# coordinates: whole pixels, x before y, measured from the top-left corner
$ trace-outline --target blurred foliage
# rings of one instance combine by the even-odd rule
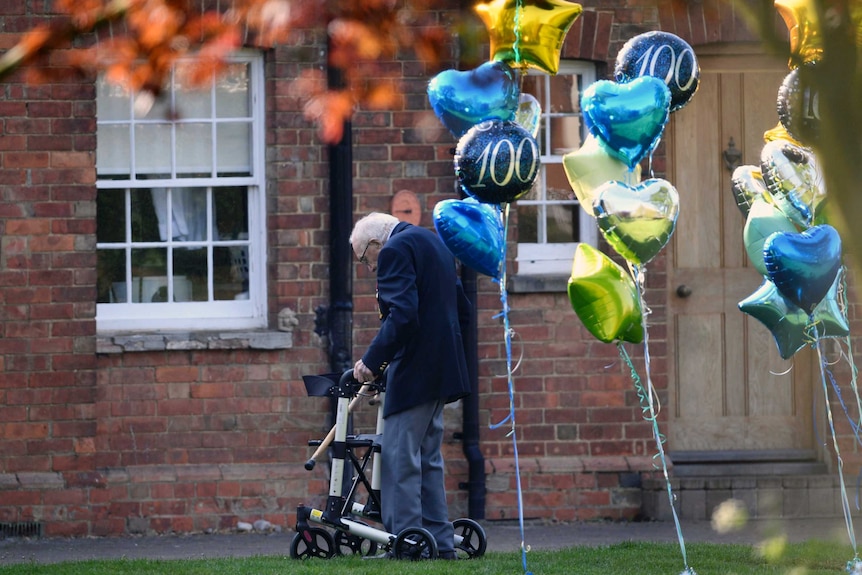
[[[56,0],[50,20],[25,33],[17,44],[0,57],[0,80],[22,67],[27,82],[47,81],[71,73],[105,73],[108,80],[136,91],[158,96],[176,59],[190,59],[185,81],[193,85],[204,85],[223,69],[231,52],[243,46],[270,47],[290,42],[292,33],[305,29],[328,31],[328,68],[340,70],[338,83],[328,82],[325,69],[308,69],[294,84],[297,98],[304,102],[306,116],[317,123],[324,142],[335,143],[341,139],[343,123],[359,105],[372,109],[391,109],[398,99],[397,77],[385,68],[385,62],[397,60],[407,49],[432,66],[440,60],[447,33],[436,20],[431,0],[411,0],[407,5],[393,0],[233,0],[229,2],[208,2],[204,0]]]
[[[244,45],[267,47],[290,42],[292,33],[302,30],[327,30],[329,67],[341,72],[334,82],[321,67],[308,69],[292,84],[308,118],[316,122],[324,142],[335,143],[341,139],[343,123],[357,108],[384,109],[395,107],[400,94],[397,74],[385,66],[410,51],[431,70],[439,63],[452,30],[470,40],[463,22],[452,22],[449,30],[434,9],[448,3],[439,0],[234,0],[222,2],[207,0],[56,0],[49,21],[24,34],[18,43],[0,57],[0,80],[23,68],[26,81],[35,82],[70,73],[105,73],[109,80],[140,92],[158,95],[176,58],[192,58],[187,82],[204,84],[222,69],[230,52]],[[789,70],[799,68],[801,82],[816,92],[819,100],[819,138],[815,143],[804,142],[816,151],[829,195],[828,218],[844,237],[845,252],[862,264],[862,226],[855,226],[855,217],[862,217],[862,195],[856,171],[862,168],[862,0],[726,0],[735,3],[768,48],[787,52],[787,41],[775,25],[780,13],[790,32]],[[461,59],[472,60],[478,55],[466,50]],[[480,44],[463,42],[462,47]]]

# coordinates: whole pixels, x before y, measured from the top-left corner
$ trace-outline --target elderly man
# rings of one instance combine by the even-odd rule
[[[468,395],[470,389],[461,334],[462,327],[468,320],[470,307],[457,276],[454,258],[439,238],[431,231],[399,220],[388,214],[372,213],[357,222],[349,240],[358,261],[377,274],[377,296],[381,319],[380,329],[366,351],[354,366],[354,377],[361,382],[371,381],[386,371],[387,391],[383,413],[385,424],[381,454],[381,502],[383,523],[388,532],[396,534],[407,527],[423,527],[431,533],[437,542],[439,557],[455,559],[454,532],[448,514],[441,449],[443,437],[443,405]]]

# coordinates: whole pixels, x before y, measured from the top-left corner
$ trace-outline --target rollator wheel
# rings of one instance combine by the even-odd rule
[[[455,550],[459,557],[465,559],[473,559],[483,556],[487,547],[487,539],[486,534],[482,526],[475,521],[468,518],[460,518],[453,521],[456,539],[455,540]],[[461,539],[460,543],[458,540],[459,536]]]
[[[377,551],[378,546],[376,542],[342,531],[337,531],[334,537],[336,554],[343,556],[350,555],[356,555],[369,556],[374,555]]]
[[[433,536],[426,529],[419,527],[413,527],[402,530],[397,536],[394,543],[393,553],[396,559],[401,559],[415,561],[429,559],[436,559],[438,555],[437,544]]]
[[[296,559],[303,559],[316,558],[327,559],[333,557],[334,553],[334,541],[332,535],[324,529],[318,528],[310,528],[295,534],[291,544],[290,553],[291,558]]]

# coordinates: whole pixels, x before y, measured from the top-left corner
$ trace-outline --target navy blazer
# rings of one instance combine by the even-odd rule
[[[450,402],[468,395],[470,390],[461,330],[468,321],[470,306],[457,276],[454,257],[439,238],[427,229],[401,221],[395,228],[379,253],[377,269],[378,302],[381,316],[381,327],[361,360],[375,374],[386,369],[387,383],[384,417],[430,401],[439,400]]]

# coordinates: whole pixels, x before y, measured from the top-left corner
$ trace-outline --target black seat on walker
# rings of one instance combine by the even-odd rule
[[[369,447],[380,447],[382,435],[380,434],[360,434],[356,435],[348,435],[345,442],[348,448]],[[322,439],[308,440],[308,445],[314,447],[318,446],[322,443]]]
[[[334,394],[342,375],[337,373],[314,375],[307,375],[301,376],[305,385],[307,393],[309,397],[323,397]]]

